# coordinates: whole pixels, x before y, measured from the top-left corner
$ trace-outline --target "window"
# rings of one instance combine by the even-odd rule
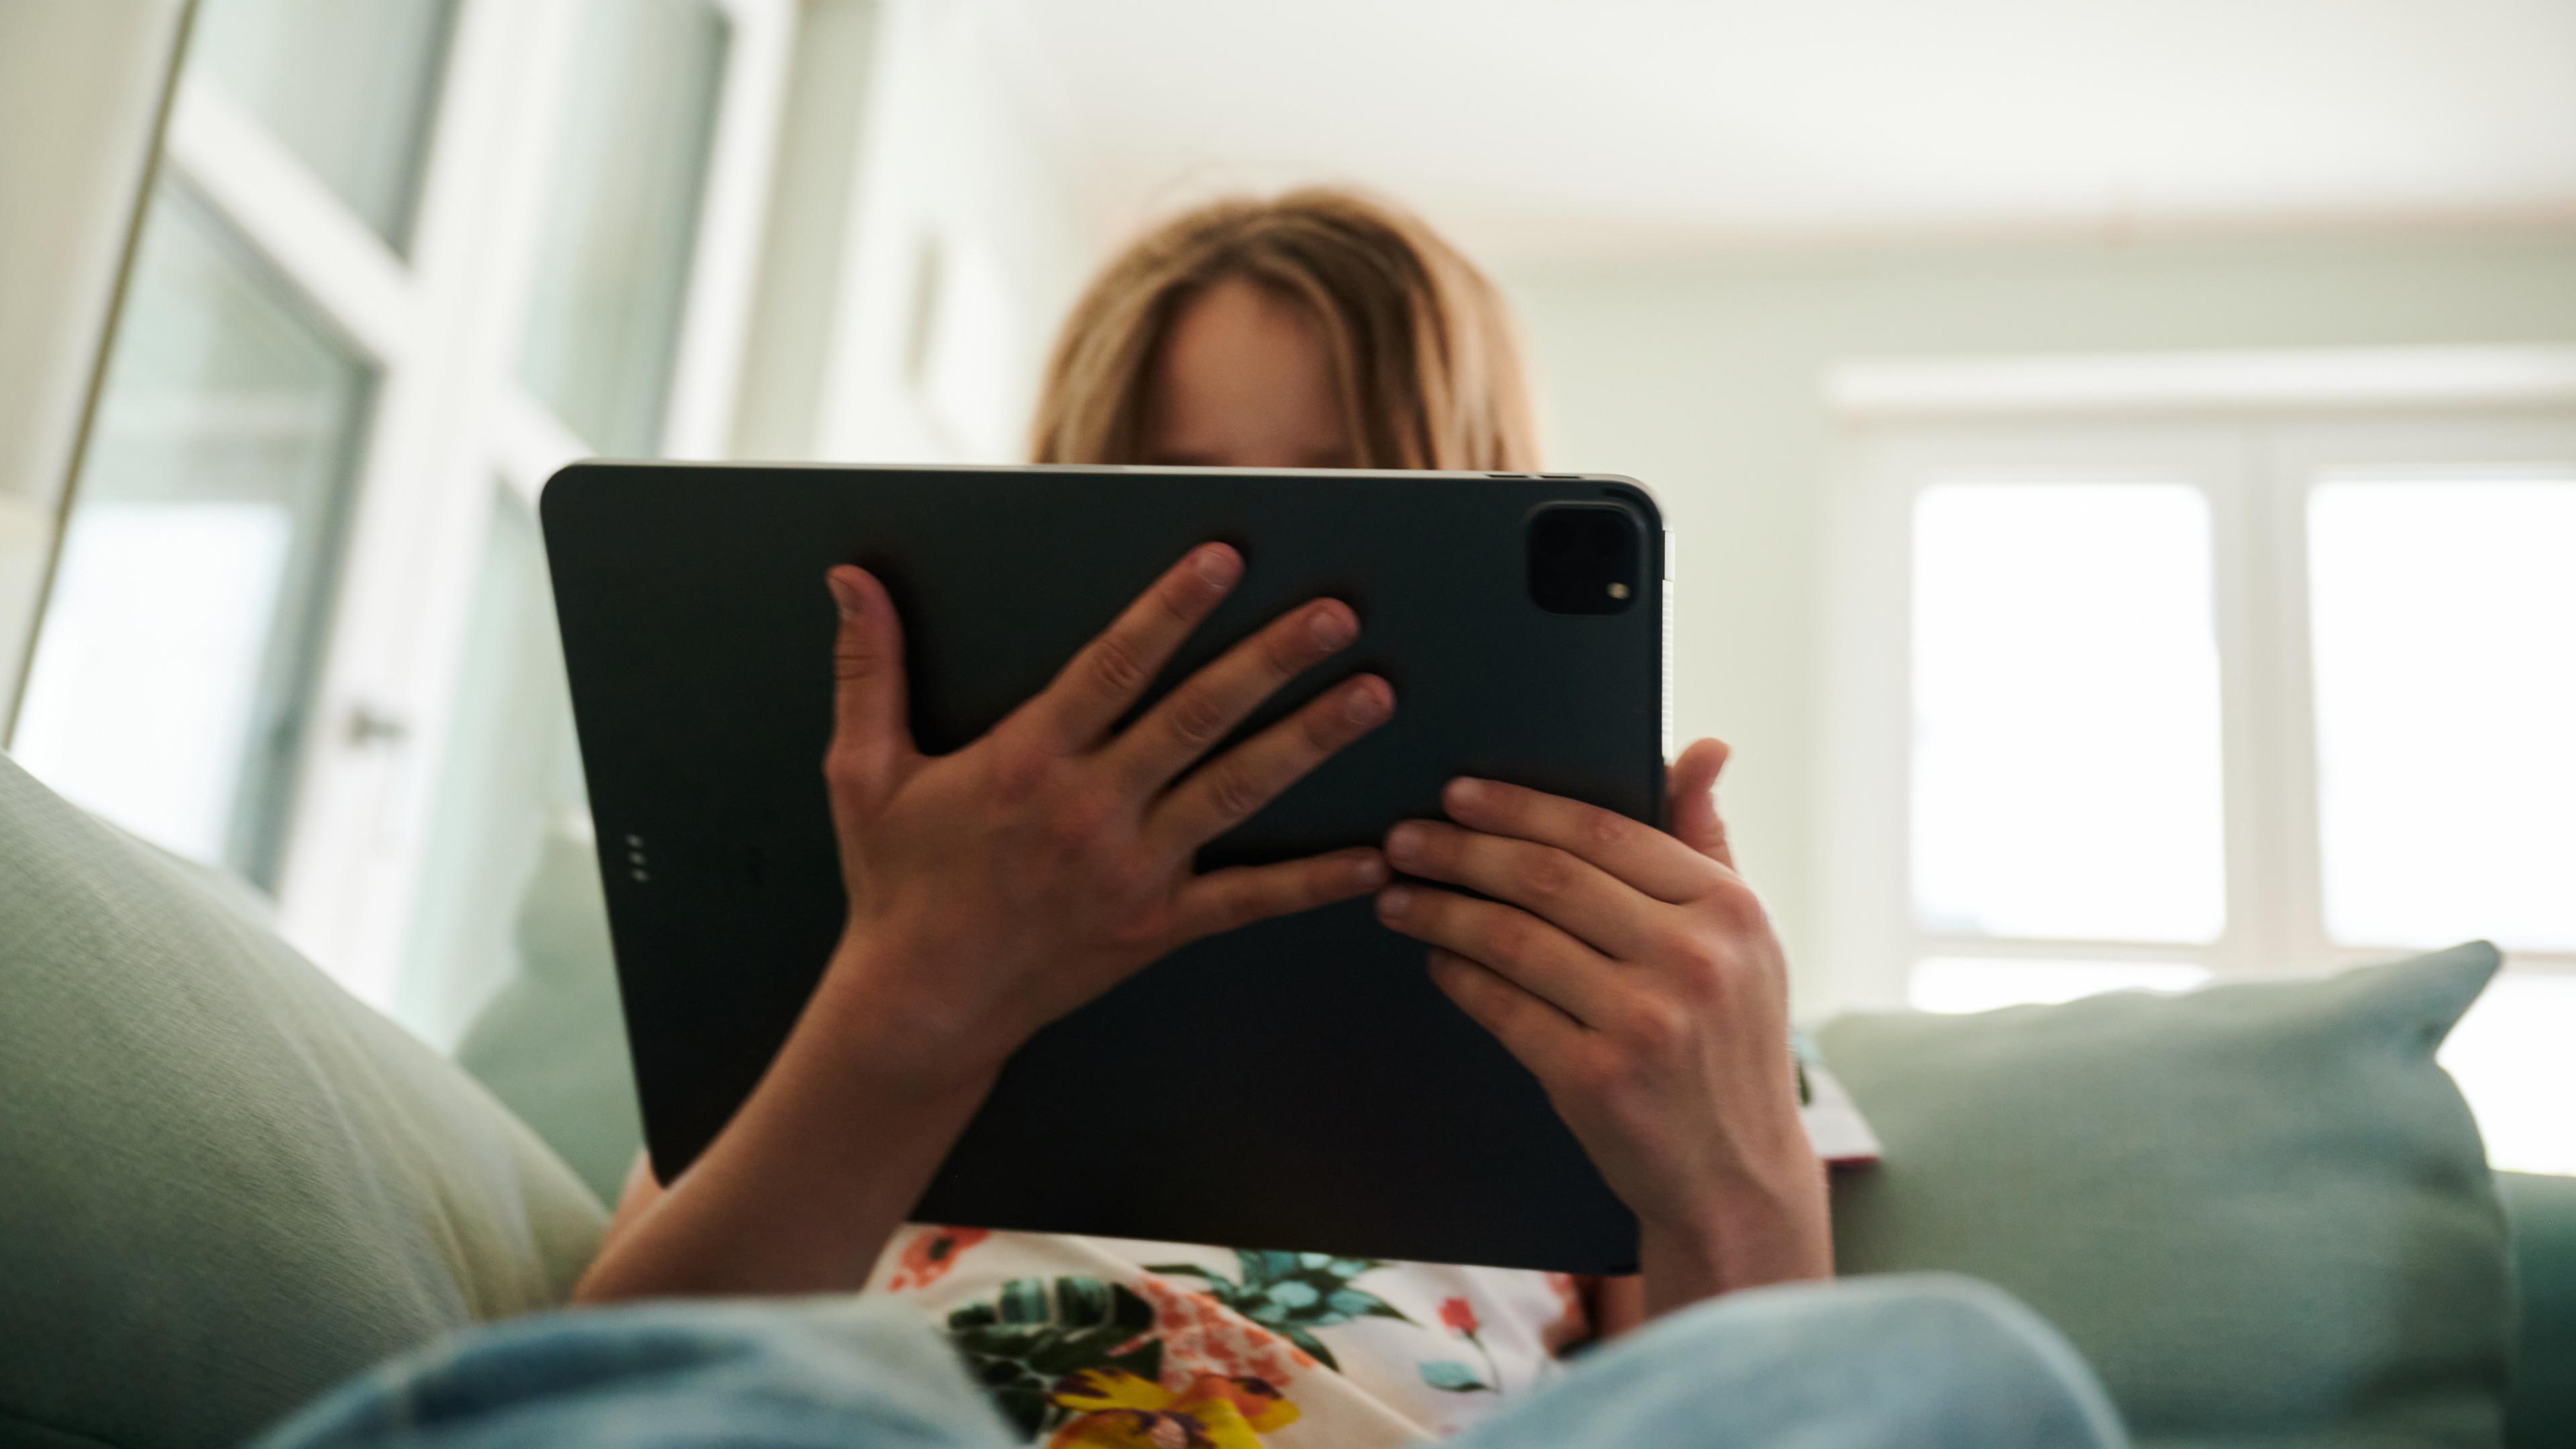
[[[627,0],[588,6],[578,51],[585,59],[566,98],[557,176],[538,237],[537,278],[519,351],[518,380],[597,454],[645,457],[661,452],[663,412],[676,358],[730,35],[719,8],[696,0]]]
[[[2548,1104],[2576,1100],[2576,1063],[2559,1047],[2576,1026],[2576,689],[2576,419],[2449,414],[2359,425],[2284,417],[2071,425],[2003,420],[1878,424],[1856,443],[1837,601],[1833,977],[1850,996],[1962,1011],[2125,988],[2176,990],[2231,976],[2324,970],[2481,937],[2500,944],[2509,966],[2445,1050],[2502,1166],[2576,1172],[2576,1126]]]
[[[2354,945],[2438,945],[2480,935],[2528,952],[2576,952],[2576,753],[2576,465],[2561,473],[2462,469],[2459,476],[2418,478],[2330,472],[2308,491],[2307,520],[2324,927],[2331,940]]]
[[[246,110],[359,220],[397,251],[407,248],[455,14],[455,0],[375,0],[354,7],[343,0],[207,0],[191,37],[190,65]]]
[[[437,1043],[458,1041],[485,1000],[512,975],[518,908],[547,838],[557,832],[588,840],[587,802],[542,541],[535,511],[520,489],[498,478],[488,485],[488,517],[440,771],[440,784],[428,822],[417,894],[394,1009],[398,1017]]]
[[[1943,935],[2213,942],[2225,925],[2217,651],[2211,616],[2209,509],[2190,485],[2161,482],[1942,481],[1918,493],[1914,509],[1911,872],[1914,916],[1925,929]]]
[[[102,405],[67,523],[12,743],[19,761],[74,801],[172,850],[227,867],[273,890],[294,765],[307,732],[306,708],[361,439],[369,422],[376,372],[198,198],[177,183],[163,185],[148,214]]]
[[[724,450],[797,4],[780,0],[202,0],[167,137],[165,156],[10,746],[61,791],[168,849],[232,868],[272,893],[286,934],[355,991],[443,1045],[507,966],[507,925],[522,883],[495,875],[530,860],[545,829],[579,829],[579,783],[564,759],[563,687],[534,525],[534,498],[555,467],[585,454],[714,456]]]

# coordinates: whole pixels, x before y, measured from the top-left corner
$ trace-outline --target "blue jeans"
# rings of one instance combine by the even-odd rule
[[[584,1449],[697,1449],[718,1445],[800,1449],[1010,1449],[1015,1441],[943,1343],[899,1300],[846,1298],[660,1305],[551,1314],[469,1332],[346,1384],[268,1434],[259,1449],[402,1445],[409,1449],[498,1449],[505,1445],[558,1445]],[[1749,1291],[1674,1314],[1580,1359],[1566,1376],[1452,1442],[1461,1449],[1684,1449],[1689,1446],[1769,1446],[1775,1449],[2011,1449],[2027,1446],[2116,1449],[2127,1439],[2089,1368],[2053,1329],[2002,1291],[1962,1278],[1914,1275]]]

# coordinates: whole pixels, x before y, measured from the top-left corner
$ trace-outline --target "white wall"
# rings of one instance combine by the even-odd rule
[[[1677,523],[1681,652],[1676,722],[1684,737],[1716,732],[1739,747],[1725,798],[1747,866],[1764,887],[1794,953],[1817,939],[1821,845],[1825,491],[1835,435],[1821,395],[1827,371],[1864,357],[2576,341],[2576,227],[2511,232],[2299,236],[2145,242],[1992,242],[1788,249],[1636,262],[1528,263],[1496,269],[1527,323],[1547,416],[1551,466],[1632,473],[1656,489]],[[1015,461],[1043,347],[1080,281],[1113,241],[1069,187],[1067,158],[1011,80],[1011,37],[989,34],[981,8],[883,0],[875,28],[853,194],[844,220],[810,448],[774,450],[852,461]],[[936,249],[939,305],[923,317],[924,251]]]
[[[1768,897],[1795,959],[1819,939],[1821,853],[1825,516],[1835,429],[1822,401],[1823,376],[1837,363],[1858,357],[2576,341],[2576,228],[2503,233],[2211,240],[2146,244],[2030,243],[1829,250],[1622,265],[1531,266],[1502,271],[1531,335],[1555,467],[1630,473],[1654,487],[1676,523],[1678,629],[1677,730],[1727,737],[1738,749],[1723,794],[1741,860]]]
[[[813,455],[849,461],[1017,461],[1044,346],[1096,252],[1044,137],[1005,81],[979,9],[922,0],[888,0],[880,13],[855,191]]]
[[[105,347],[113,297],[141,207],[141,192],[186,8],[179,0],[17,0],[0,8],[0,714],[15,691],[60,504]]]

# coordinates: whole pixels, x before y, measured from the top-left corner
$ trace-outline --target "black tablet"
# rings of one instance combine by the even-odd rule
[[[1664,524],[1647,491],[1621,477],[1101,468],[921,468],[581,463],[550,480],[541,509],[650,1154],[663,1181],[687,1166],[734,1113],[787,1035],[837,940],[845,907],[820,767],[832,720],[830,566],[855,561],[886,582],[905,628],[913,731],[926,753],[966,744],[1036,691],[1152,580],[1196,543],[1225,540],[1247,559],[1245,577],[1153,687],[1161,692],[1278,613],[1318,595],[1346,600],[1363,622],[1357,644],[1270,700],[1239,738],[1361,669],[1392,682],[1397,713],[1202,853],[1203,866],[1267,861],[1378,841],[1397,819],[1438,816],[1442,784],[1461,773],[1518,782],[1661,823],[1668,705]],[[1528,1073],[1431,984],[1421,944],[1383,928],[1365,898],[1211,938],[1175,952],[1037,1036],[1018,1053],[918,1204],[915,1219],[954,1224],[1589,1272],[1629,1270],[1637,1231]]]

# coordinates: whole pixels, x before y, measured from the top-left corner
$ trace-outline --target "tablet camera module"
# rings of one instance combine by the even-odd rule
[[[1551,504],[1532,513],[1527,528],[1528,591],[1539,607],[1551,613],[1603,615],[1621,613],[1633,604],[1643,588],[1644,534],[1635,512],[1617,503]]]

